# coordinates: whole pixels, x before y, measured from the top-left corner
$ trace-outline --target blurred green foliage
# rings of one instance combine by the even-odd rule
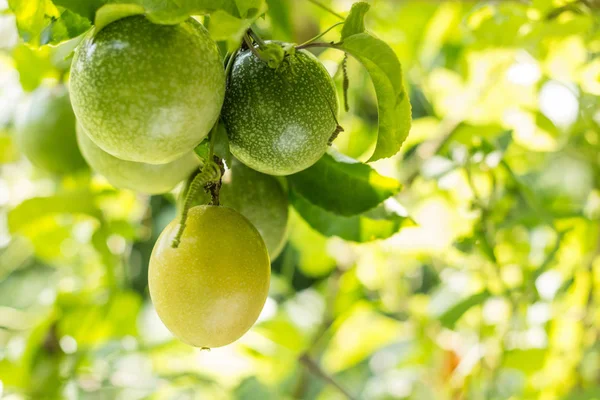
[[[147,295],[147,263],[159,231],[176,215],[174,194],[150,197],[112,188],[106,181],[87,172],[58,179],[34,168],[19,154],[13,135],[13,120],[18,107],[42,81],[63,79],[68,73],[68,56],[78,40],[38,48],[18,41],[15,15],[0,13],[0,397],[10,399],[288,399],[344,399],[344,392],[363,399],[600,399],[600,12],[597,0],[562,1],[440,2],[373,0],[366,18],[366,28],[391,46],[399,58],[412,106],[413,126],[400,154],[371,163],[372,170],[335,172],[354,179],[348,188],[335,175],[327,185],[340,184],[338,213],[347,206],[343,198],[363,194],[364,212],[381,200],[381,193],[395,193],[385,205],[403,216],[405,207],[414,221],[379,219],[378,208],[356,216],[326,215],[301,196],[291,212],[289,243],[274,263],[270,295],[258,324],[236,344],[206,352],[176,342],[157,318]],[[350,112],[341,114],[340,123],[345,129],[334,144],[340,152],[364,162],[372,156],[377,140],[378,104],[367,71],[350,56],[348,63]],[[264,37],[302,43],[340,20],[309,0],[268,1],[267,17],[256,20],[255,29]],[[40,43],[56,43],[87,29],[92,17],[77,1],[31,1],[32,20],[18,28]],[[222,13],[208,23],[217,39],[227,39],[247,15]],[[315,50],[342,89],[341,53],[331,49]],[[309,198],[313,189],[298,176],[290,180],[291,189]],[[72,13],[74,32],[52,22],[57,13]],[[321,2],[345,16],[352,1]],[[403,225],[403,230],[384,240],[352,244],[334,236],[356,241],[393,235]],[[332,235],[328,238],[312,228],[320,223]],[[400,180],[402,189],[390,185],[385,176]],[[322,39],[337,40],[336,29]],[[359,190],[367,181],[374,193]]]

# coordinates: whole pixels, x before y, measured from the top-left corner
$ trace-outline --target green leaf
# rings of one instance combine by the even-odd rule
[[[144,14],[145,10],[141,5],[133,4],[108,4],[103,6],[96,12],[95,23],[95,33],[97,33],[110,23],[126,17],[137,15]]]
[[[57,44],[80,35],[87,31],[91,26],[90,21],[79,15],[68,10],[64,10],[58,19],[53,19],[47,27],[42,32],[40,38],[40,44]]]
[[[102,217],[101,210],[97,207],[95,194],[85,190],[79,190],[68,192],[60,193],[53,196],[32,198],[24,201],[8,213],[8,227],[11,232],[18,232],[32,224],[41,218],[51,215],[58,214],[85,214],[99,219]]]
[[[19,73],[19,78],[21,85],[25,91],[32,91],[38,87],[44,78],[51,76],[56,72],[50,60],[48,48],[33,49],[25,44],[19,44],[13,51],[13,58],[16,68]]]
[[[37,44],[39,43],[42,31],[50,24],[53,18],[60,18],[60,13],[56,6],[51,1],[43,0],[9,0],[8,5],[15,15],[18,29],[20,35],[25,41]]]
[[[326,154],[315,164],[307,169],[288,177],[290,183],[297,192],[313,204],[333,213],[346,216],[359,214],[375,207],[383,201],[397,193],[401,187],[400,183],[394,179],[380,175],[375,170],[368,166],[337,152]]]
[[[384,42],[365,33],[359,33],[348,37],[336,47],[348,53],[358,60],[367,70],[374,85],[378,103],[379,132],[375,150],[369,161],[390,157],[397,153],[408,135],[411,124],[411,108],[409,99],[402,82],[402,72],[400,62],[391,47]]]
[[[26,41],[34,45],[55,44],[59,43],[77,36],[89,29],[91,25],[88,19],[68,9],[57,8],[50,0],[34,0],[30,1],[18,0],[11,0],[9,4],[17,19],[17,24],[20,36]]]
[[[361,242],[367,242],[379,239],[387,238],[398,232],[403,227],[415,224],[410,217],[388,209],[384,204],[365,213],[348,217],[336,215],[321,208],[311,203],[293,190],[290,193],[290,198],[294,207],[302,217],[311,227],[325,236],[337,236],[348,241]]]
[[[370,5],[365,2],[358,2],[353,4],[349,14],[342,28],[341,35],[341,39],[342,41],[346,38],[355,34],[362,33],[365,31],[364,19],[366,12],[370,9]]]
[[[490,297],[490,293],[488,291],[484,291],[470,296],[451,307],[438,317],[443,326],[447,328],[452,329],[456,323],[468,310],[477,305],[481,304]]]
[[[54,4],[58,6],[61,6],[88,19],[89,21],[93,21],[95,17],[96,11],[101,7],[109,1],[107,0],[84,0],[86,1],[78,0],[53,0]]]

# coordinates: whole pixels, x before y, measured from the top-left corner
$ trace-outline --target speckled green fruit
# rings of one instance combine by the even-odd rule
[[[230,168],[224,174],[220,191],[220,201],[221,205],[233,208],[247,218],[259,231],[267,247],[271,261],[275,259],[281,252],[287,240],[288,228],[288,208],[289,204],[287,193],[275,177],[258,172],[251,169],[234,159]],[[202,190],[192,201],[192,205],[207,204],[211,198]],[[183,205],[187,192],[187,188],[180,194],[179,205]]]
[[[93,31],[83,40],[73,58],[70,81],[73,106],[77,118],[94,143],[110,154],[124,160],[157,164],[163,164],[177,159],[189,152],[206,136],[218,117],[223,101],[225,86],[224,72],[217,47],[201,24],[191,19],[177,25],[155,25],[142,16],[134,16],[118,20],[105,27],[95,35]]]
[[[165,164],[149,164],[122,160],[107,153],[92,142],[79,124],[77,124],[77,140],[84,157],[94,171],[105,177],[113,186],[149,194],[155,194],[168,192],[180,182],[186,179],[193,171],[199,167],[199,159],[191,152],[176,160]]]
[[[238,55],[233,65],[222,112],[229,136],[231,152],[246,165],[258,171],[273,175],[289,175],[307,168],[315,163],[325,152],[330,138],[337,126],[335,119],[338,107],[334,83],[327,71],[315,57],[307,51],[301,50],[286,58],[278,70],[272,69],[248,50]]]
[[[266,247],[259,233],[247,219],[231,208],[219,206],[197,206],[190,209],[185,229],[178,248],[171,248],[171,242],[177,232],[178,220],[171,222],[160,235],[155,245],[151,256],[148,275],[150,296],[159,316],[168,329],[182,341],[197,347],[219,347],[229,344],[238,339],[255,323],[267,298],[270,276],[270,264]]]
[[[75,129],[75,117],[69,99],[69,94],[64,86],[60,85],[51,88],[43,86],[39,87],[33,94],[30,100],[18,114],[15,122],[17,137],[17,143],[20,150],[30,161],[34,166],[52,173],[61,174],[73,173],[87,167],[77,145]]]

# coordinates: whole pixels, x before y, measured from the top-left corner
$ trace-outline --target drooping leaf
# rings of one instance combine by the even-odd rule
[[[402,227],[414,225],[413,220],[405,214],[401,216],[398,212],[390,210],[386,205],[382,205],[364,213],[348,217],[334,214],[311,203],[296,192],[292,190],[290,194],[291,201],[294,207],[302,217],[311,227],[325,236],[336,236],[349,241],[360,242],[367,242],[379,239],[387,238],[398,232]]]
[[[342,41],[346,38],[355,34],[362,33],[365,31],[364,18],[365,15],[370,8],[369,4],[365,2],[358,2],[353,4],[349,14],[344,23],[341,33],[341,39]]]
[[[348,37],[337,47],[353,56],[367,69],[373,83],[377,97],[378,105],[379,133],[375,150],[369,161],[390,157],[397,153],[408,135],[411,124],[411,108],[409,98],[403,86],[401,65],[396,55],[390,46],[384,42],[366,33],[359,33]]]
[[[380,175],[369,166],[336,152],[327,153],[315,164],[307,169],[288,177],[290,183],[297,192],[313,204],[333,213],[346,216],[358,214],[368,211],[399,191],[401,187],[400,183],[394,179]]]
[[[452,329],[456,323],[468,310],[477,305],[481,304],[490,297],[490,293],[488,291],[485,291],[472,295],[461,301],[456,304],[448,309],[438,317],[443,326],[447,328]]]

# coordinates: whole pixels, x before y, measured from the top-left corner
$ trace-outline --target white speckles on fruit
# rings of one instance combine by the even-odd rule
[[[78,123],[77,130],[77,141],[86,160],[95,171],[106,178],[110,183],[116,187],[134,190],[142,193],[153,194],[164,193],[170,191],[180,182],[188,177],[199,165],[199,159],[191,152],[172,162],[159,165],[126,161],[113,156],[104,151],[92,142]]]
[[[119,20],[108,25],[94,36],[92,31],[82,42],[72,62],[71,87],[73,106],[79,121],[94,143],[107,152],[124,160],[157,164],[163,164],[177,159],[189,152],[205,137],[218,117],[223,100],[225,81],[223,68],[217,47],[203,27],[197,22],[191,19],[177,25],[154,25],[141,15]]]
[[[326,151],[329,138],[336,128],[335,114],[337,114],[338,106],[334,83],[326,70],[312,54],[302,50],[286,58],[279,70],[275,71],[247,50],[239,55],[234,62],[223,108],[222,115],[227,127],[232,153],[246,165],[258,171],[273,175],[288,175],[302,170],[314,164]]]

